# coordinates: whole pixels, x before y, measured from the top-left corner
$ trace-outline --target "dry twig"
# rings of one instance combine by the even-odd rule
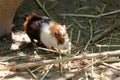
[[[40,1],[41,0],[35,0],[38,5],[45,13],[50,19],[53,19],[49,13],[47,11],[45,7],[45,6],[42,5]]]
[[[120,71],[120,68],[118,68],[114,66],[108,64],[104,62],[100,62],[102,63],[100,64],[110,68]]]
[[[49,66],[46,72],[42,77],[40,80],[44,80],[45,77],[53,66],[53,64],[49,65]]]
[[[102,38],[106,35],[111,32],[118,27],[120,27],[120,22],[118,20],[115,24],[111,25],[109,26],[111,27],[109,27],[99,34],[92,38],[91,42],[95,43],[97,41]]]
[[[40,62],[41,61],[35,62],[30,62],[19,64],[17,64],[9,66],[0,67],[0,70],[6,70],[19,69],[31,67],[39,66],[43,65],[54,64],[64,62],[70,61],[81,60],[94,58],[98,58],[108,56],[108,57],[115,56],[120,56],[120,50],[116,50],[118,51],[111,51],[100,53],[94,53],[90,54],[90,53],[86,55],[82,55],[73,57],[66,58],[66,57],[56,60],[57,59],[49,60],[44,60]]]
[[[37,79],[37,76],[28,68],[27,67],[27,71],[31,74],[33,78]]]
[[[41,47],[37,47],[37,50],[40,50],[38,49],[43,50],[50,52],[53,52],[59,54],[59,53],[63,55],[69,55],[67,54],[69,51],[69,49],[63,50],[54,50]],[[71,44],[70,42],[69,45]],[[69,47],[71,47],[70,45]]]
[[[71,16],[82,17],[93,18],[97,18],[110,15],[112,14],[119,13],[120,11],[120,10],[118,10],[110,12],[97,15],[93,15],[81,14],[59,14],[62,16]]]

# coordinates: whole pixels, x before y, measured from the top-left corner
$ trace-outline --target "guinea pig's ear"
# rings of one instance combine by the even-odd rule
[[[62,26],[66,31],[66,25],[62,25]]]

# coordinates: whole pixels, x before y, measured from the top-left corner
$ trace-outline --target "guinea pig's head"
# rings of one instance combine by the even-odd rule
[[[54,36],[55,37],[57,41],[57,45],[60,46],[64,47],[64,48],[68,47],[69,43],[69,38],[67,33],[66,26],[65,25],[61,25],[56,23],[53,25],[54,26],[50,28],[54,30],[51,31],[52,36]]]

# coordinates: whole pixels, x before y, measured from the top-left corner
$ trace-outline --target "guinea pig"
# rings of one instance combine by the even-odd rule
[[[41,45],[41,44],[50,49],[67,49],[69,45],[69,38],[67,33],[66,26],[64,25],[62,25],[54,21],[49,19],[48,17],[44,16],[40,16],[36,14],[33,14],[29,15],[26,19],[26,20],[23,25],[24,31],[26,31],[26,32],[30,39],[33,44],[33,46],[36,46],[36,42],[33,40],[37,40],[37,46],[38,44]]]
[[[40,37],[41,41],[47,48],[54,49],[62,49],[63,50],[68,48],[69,46],[69,38],[66,30],[66,26],[64,25],[62,25],[54,21],[49,21],[49,23],[45,23],[47,22],[41,23],[42,28],[41,26],[41,32]]]

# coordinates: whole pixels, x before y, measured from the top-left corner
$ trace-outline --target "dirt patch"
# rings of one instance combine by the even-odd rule
[[[52,17],[55,20],[62,24],[68,25],[67,26],[67,30],[71,40],[72,44],[72,49],[71,54],[73,57],[76,53],[78,55],[83,54],[80,52],[100,52],[107,51],[120,50],[120,27],[114,30],[98,41],[95,44],[103,46],[103,45],[107,45],[107,47],[96,47],[96,45],[89,43],[90,38],[92,37],[92,38],[106,29],[117,21],[120,21],[120,13],[109,14],[101,17],[91,17],[91,15],[98,15],[106,13],[108,13],[120,10],[120,1],[116,0],[96,0],[94,1],[88,0],[41,0],[41,3],[45,5],[46,9]],[[24,31],[23,33],[23,29],[22,26],[26,16],[32,12],[36,12],[40,15],[46,15],[43,10],[39,7],[35,0],[24,0],[23,4],[21,6],[16,13],[13,23],[14,23],[14,26],[12,35],[12,39],[5,37],[0,39],[0,53],[4,55],[0,55],[0,62],[2,67],[3,63],[5,65],[13,63],[17,64],[25,62],[30,61],[32,62],[37,60],[36,57],[35,58],[31,60],[27,59],[16,59],[16,57],[22,56],[37,56],[41,57],[39,61],[44,60],[54,59],[58,57],[46,51],[40,51],[36,54],[30,41],[28,37]],[[98,60],[102,61],[105,60],[117,60],[114,62],[107,63],[110,65],[115,66],[119,68],[120,67],[119,58],[117,57],[113,57],[111,58],[107,57],[103,58],[105,59],[92,59],[80,61],[72,61],[70,65],[68,62],[62,63],[63,68],[63,72],[61,74],[59,68],[59,64],[57,64],[53,65],[46,76],[44,80],[96,80],[119,80],[120,78],[120,72],[114,69],[107,66],[99,65],[100,64],[93,65],[85,69],[84,68],[89,65],[93,62],[95,62]],[[0,78],[3,80],[14,80],[18,79],[23,80],[37,80],[32,76],[27,69],[17,69],[19,70],[11,71],[7,70],[3,72],[2,70],[0,73]],[[36,75],[37,79],[41,79],[47,70],[49,66],[41,66],[40,68],[33,73]],[[90,15],[90,17],[76,16],[77,15],[71,16],[64,16],[61,14],[79,14]],[[30,68],[31,72],[39,67],[33,67],[35,68]],[[110,46],[112,45],[118,45],[116,46]],[[68,68],[70,67],[71,69]]]

